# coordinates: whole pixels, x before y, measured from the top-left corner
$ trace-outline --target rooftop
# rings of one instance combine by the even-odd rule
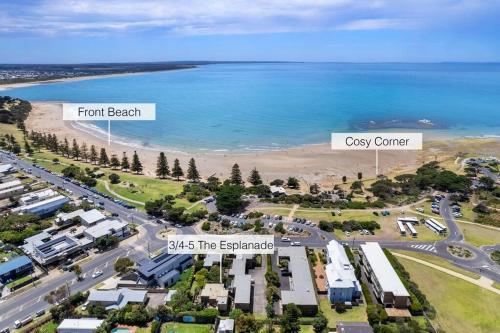
[[[203,288],[200,294],[201,297],[207,297],[210,299],[217,299],[220,297],[228,297],[228,290],[224,288],[224,284],[211,283],[207,283]]]
[[[16,179],[14,180],[9,181],[2,183],[0,183],[0,190],[2,190],[7,189],[12,187],[21,185],[23,183],[20,180]]]
[[[42,201],[37,202],[25,206],[17,207],[11,210],[14,211],[12,212],[33,210],[40,207],[53,204],[65,202],[69,202],[68,198],[62,195],[57,195],[59,196],[52,197]]]
[[[117,231],[125,227],[129,224],[115,219],[107,219],[85,230],[85,233],[95,239],[108,235],[113,231]]]
[[[218,331],[223,331],[221,332],[230,331],[232,332],[234,329],[234,319],[231,319],[227,318],[229,319],[224,319],[219,322]]]
[[[360,285],[356,278],[354,269],[351,264],[347,256],[344,248],[341,244],[334,240],[332,240],[327,245],[328,264],[326,265],[325,269],[329,287],[346,288],[353,287],[354,283]]]
[[[106,219],[106,216],[96,209],[92,209],[92,210],[87,211],[80,214],[80,218],[87,224],[93,224],[99,221]]]
[[[368,242],[365,244],[361,244],[361,249],[377,279],[383,291],[388,292],[392,292],[396,296],[410,296],[400,279],[387,258],[378,242]]]
[[[85,329],[89,330],[96,329],[104,322],[104,320],[100,320],[96,318],[82,318],[80,319],[64,319],[58,327],[58,329]]]
[[[121,288],[116,290],[91,290],[88,297],[88,301],[93,302],[98,302],[113,303],[106,306],[106,310],[115,309],[120,309],[124,307],[129,303],[142,303],[146,300],[147,290],[134,290],[126,288]]]
[[[173,254],[163,253],[151,259],[146,258],[138,262],[138,266],[137,270],[143,277],[149,278],[155,275],[158,276],[164,273],[173,269],[177,266],[176,263],[177,260],[184,257],[191,256],[184,254]]]
[[[285,257],[289,259],[289,263],[288,268],[292,275],[290,278],[290,290],[281,290],[282,302],[284,304],[294,303],[297,305],[317,305],[317,301],[312,279],[309,270],[309,265],[306,252],[304,247],[278,247],[278,257],[280,258]]]
[[[18,256],[4,263],[0,263],[0,275],[3,275],[16,269],[26,265],[32,263],[30,259],[26,256]]]
[[[371,327],[368,323],[362,322],[337,322],[337,332],[340,333],[373,333],[373,331]]]

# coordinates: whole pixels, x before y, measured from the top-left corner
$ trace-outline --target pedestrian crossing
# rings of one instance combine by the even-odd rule
[[[414,244],[409,246],[416,249],[418,249],[431,252],[437,253],[437,251],[434,245],[418,245]]]

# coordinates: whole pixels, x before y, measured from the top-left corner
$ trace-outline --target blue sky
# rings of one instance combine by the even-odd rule
[[[464,61],[500,61],[500,1],[470,0],[276,0],[231,1],[213,0],[80,0],[1,0],[0,5],[0,63],[59,63],[194,60],[253,60],[374,62],[387,61],[416,62]]]

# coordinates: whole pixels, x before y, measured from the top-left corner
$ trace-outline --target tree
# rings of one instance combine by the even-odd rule
[[[100,151],[99,161],[99,165],[106,166],[108,166],[110,163],[108,156],[106,152],[105,148],[101,148]]]
[[[289,177],[287,181],[287,186],[292,189],[298,189],[300,188],[300,184],[297,178],[293,177]]]
[[[88,162],[88,158],[89,158],[88,154],[88,150],[87,146],[85,142],[83,142],[80,148],[81,150],[81,155],[82,159],[84,162]]]
[[[128,272],[133,266],[134,265],[133,261],[128,258],[124,257],[126,258],[121,258],[117,259],[114,265],[114,269],[117,273],[124,274]]]
[[[240,169],[238,164],[234,164],[232,168],[230,180],[230,183],[233,185],[243,185],[243,182]]]
[[[216,205],[219,212],[223,214],[231,214],[237,212],[242,208],[244,203],[242,199],[242,195],[244,190],[242,186],[234,185],[222,185],[217,192],[217,198]]]
[[[95,145],[91,145],[90,152],[90,160],[91,164],[96,164],[97,160],[97,151]]]
[[[139,159],[138,155],[136,151],[134,151],[131,168],[131,172],[132,171],[138,174],[142,172],[143,168],[143,167]]]
[[[241,314],[243,315],[239,315],[236,319],[236,324],[237,332],[242,333],[255,333],[259,332],[260,328],[260,325],[252,314]]]
[[[291,304],[286,305],[285,309],[280,321],[281,333],[299,333],[301,329],[299,320],[301,315],[301,310],[293,303],[289,303]]]
[[[33,150],[29,144],[27,140],[24,141],[25,150],[26,154],[28,154],[30,156],[32,155],[34,151]]]
[[[127,173],[130,168],[130,164],[128,158],[125,151],[123,154],[121,162],[121,169]]]
[[[70,155],[70,152],[69,143],[66,137],[65,139],[64,137],[64,141],[62,146],[62,150],[63,156],[67,156],[69,159]]]
[[[319,194],[320,190],[319,184],[315,183],[310,186],[310,192],[311,194],[315,194],[315,195]]]
[[[112,154],[111,158],[110,163],[111,168],[114,170],[118,169],[120,166],[120,162],[116,154]]]
[[[492,190],[493,189],[495,185],[495,181],[491,178],[486,176],[483,176],[479,178],[479,182],[484,188],[488,190]]]
[[[72,269],[78,280],[82,279],[81,278],[82,270],[80,266],[80,265],[77,264],[73,266]]]
[[[326,329],[328,324],[328,321],[321,311],[319,312],[313,322],[313,328],[315,333],[321,333],[325,332]]]
[[[112,184],[116,184],[120,183],[120,179],[119,175],[115,174],[116,173],[111,173],[108,177],[111,183]]]
[[[209,191],[213,192],[217,191],[221,184],[220,179],[214,176],[211,176],[207,178],[207,181],[206,186]]]
[[[80,148],[76,140],[77,139],[73,139],[72,144],[72,158],[78,160],[79,160],[81,153]]]
[[[187,176],[187,180],[188,179],[195,182],[199,181],[200,177],[199,172],[198,172],[194,158],[191,158],[188,164]]]
[[[184,173],[180,165],[180,163],[178,159],[176,159],[175,158],[174,163],[172,170],[172,176],[176,178],[177,181],[179,181],[180,177],[181,177],[185,174]]]
[[[276,179],[270,182],[271,187],[272,186],[283,186],[285,182],[283,180],[279,179]]]
[[[248,179],[249,183],[250,183],[254,186],[260,185],[263,183],[260,175],[256,168],[255,168],[253,169],[252,169],[251,173]]]
[[[160,178],[164,178],[169,175],[170,175],[170,171],[168,163],[166,156],[164,152],[160,152],[157,163],[156,174],[156,176]]]

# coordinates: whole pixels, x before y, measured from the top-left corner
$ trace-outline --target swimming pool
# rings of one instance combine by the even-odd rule
[[[111,333],[130,333],[130,330],[126,328],[115,328],[111,330]]]

